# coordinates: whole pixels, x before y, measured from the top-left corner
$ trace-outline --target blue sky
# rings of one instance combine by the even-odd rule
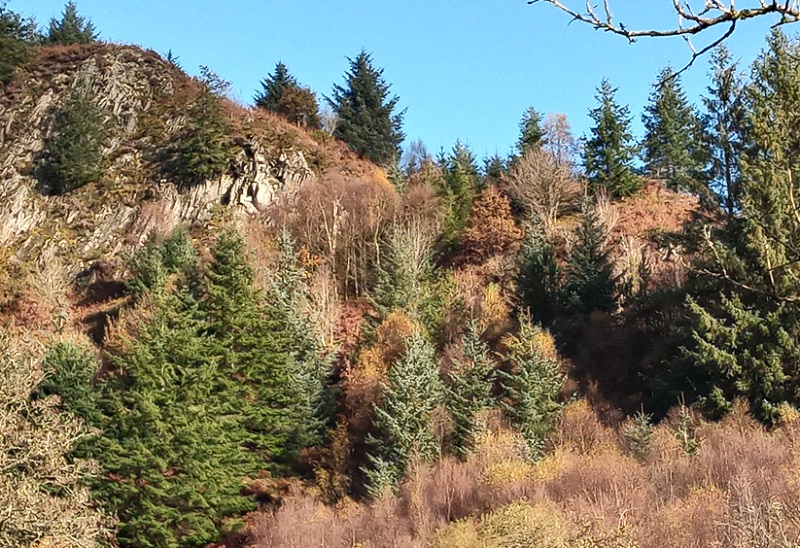
[[[641,115],[659,69],[667,65],[680,67],[690,59],[690,51],[681,39],[646,39],[630,45],[625,39],[576,23],[570,25],[568,16],[545,4],[529,5],[523,0],[219,0],[78,0],[79,12],[93,21],[103,40],[140,45],[164,53],[171,49],[188,73],[197,74],[199,65],[207,65],[232,84],[233,96],[248,104],[261,81],[280,59],[301,83],[310,87],[320,96],[330,94],[334,83],[342,83],[348,57],[354,57],[362,48],[372,53],[375,64],[384,68],[384,76],[405,109],[406,146],[412,139],[421,139],[432,153],[451,147],[457,138],[468,144],[479,158],[497,152],[505,156],[516,142],[520,118],[529,105],[541,112],[565,112],[577,137],[589,131],[588,110],[595,106],[595,89],[604,76],[618,89],[618,100],[630,107],[636,135],[641,135]],[[611,0],[626,25],[674,26],[676,22],[670,0]],[[771,21],[754,21],[742,24],[727,44],[746,67],[761,49]],[[63,9],[64,0],[9,0],[8,8],[35,18],[42,27]],[[682,77],[689,99],[698,102],[707,85],[708,61],[702,58]]]

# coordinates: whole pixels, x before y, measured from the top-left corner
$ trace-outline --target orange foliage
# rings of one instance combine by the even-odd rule
[[[494,186],[490,186],[479,195],[474,204],[461,241],[464,252],[471,260],[479,262],[493,255],[500,254],[506,251],[523,238],[523,231],[517,226],[512,214],[509,199]]]

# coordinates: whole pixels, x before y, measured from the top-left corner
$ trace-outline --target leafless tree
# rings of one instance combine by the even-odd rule
[[[543,148],[551,153],[557,166],[565,166],[573,170],[578,148],[577,142],[571,132],[571,127],[565,114],[561,113],[548,113],[545,117],[543,124],[544,142]]]
[[[800,21],[800,0],[745,0],[737,5],[736,0],[671,0],[678,24],[663,29],[651,28],[631,28],[625,25],[623,21],[616,19],[612,9],[613,0],[602,0],[593,5],[592,0],[586,0],[585,5],[578,8],[578,2],[567,0],[529,0],[528,4],[543,3],[549,4],[568,14],[576,21],[586,23],[597,29],[623,36],[632,42],[642,37],[660,37],[681,36],[692,50],[692,58],[684,69],[689,67],[698,57],[711,50],[728,38],[735,30],[738,23],[742,21],[772,15],[777,16],[776,26]],[[712,28],[724,29],[723,34],[701,48],[696,48],[692,42],[692,37]],[[618,0],[619,5],[625,4],[627,0]]]

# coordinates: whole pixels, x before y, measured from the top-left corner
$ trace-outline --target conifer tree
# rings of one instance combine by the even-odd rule
[[[614,267],[610,254],[610,249],[606,246],[604,230],[593,206],[584,204],[581,222],[576,231],[577,240],[567,260],[561,298],[564,311],[573,314],[587,314],[594,311],[598,311],[610,313],[616,310],[618,302],[618,278],[614,272]]]
[[[480,339],[480,335],[476,322],[470,322],[463,340],[463,361],[459,361],[448,375],[448,383],[445,402],[455,424],[451,442],[453,451],[462,459],[466,458],[475,445],[475,436],[479,433],[478,413],[490,406],[492,383],[491,374],[497,365],[490,356],[488,345]]]
[[[605,188],[616,196],[628,196],[633,194],[641,187],[641,182],[634,172],[633,163],[636,151],[630,128],[631,121],[627,106],[620,106],[615,99],[616,88],[612,88],[608,80],[603,79],[596,95],[599,105],[589,113],[594,123],[590,137],[584,142],[583,160],[586,173],[590,183],[595,188]]]
[[[517,284],[519,289],[520,300],[534,320],[546,326],[550,326],[562,310],[562,296],[561,287],[563,283],[563,271],[558,262],[555,248],[541,231],[534,230],[524,242],[519,262],[519,275]]]
[[[650,97],[643,116],[645,134],[642,145],[645,167],[651,175],[666,179],[668,186],[673,189],[688,191],[703,195],[707,194],[707,185],[704,171],[707,161],[702,136],[702,128],[697,115],[689,103],[681,86],[679,76],[673,74],[672,68],[667,67],[660,72],[653,92]]]
[[[54,120],[52,136],[46,141],[43,165],[38,168],[37,175],[40,182],[50,193],[60,195],[74,190],[84,185],[98,182],[103,174],[103,146],[106,134],[103,116],[96,102],[96,98],[83,78],[79,77],[73,85],[66,101],[57,111]]]
[[[390,86],[383,79],[383,70],[373,67],[371,55],[362,50],[355,59],[349,59],[350,69],[346,74],[345,86],[335,85],[332,97],[326,99],[338,117],[338,123],[334,132],[334,136],[344,141],[356,152],[380,165],[387,165],[398,160],[401,152],[400,145],[405,137],[401,129],[404,112],[395,113],[399,99],[397,96],[389,97]]]
[[[378,431],[377,436],[367,439],[373,450],[369,456],[370,464],[366,471],[369,493],[377,499],[390,492],[403,477],[413,457],[429,460],[438,455],[439,446],[432,430],[432,415],[441,403],[444,392],[433,346],[418,330],[407,340],[407,347],[404,356],[389,367],[388,382],[384,389],[383,399],[375,409],[375,425]]]
[[[253,507],[253,502],[240,494],[245,480],[255,469],[252,454],[242,449],[243,434],[239,418],[230,412],[225,400],[234,395],[220,393],[220,363],[212,343],[198,317],[197,302],[183,282],[176,291],[151,294],[153,314],[139,329],[136,336],[124,339],[121,351],[110,356],[115,370],[102,385],[102,405],[105,417],[93,455],[103,470],[103,477],[94,488],[98,498],[118,516],[120,523],[117,539],[124,546],[150,547],[201,546],[216,540],[232,520]]]
[[[741,159],[744,154],[744,136],[747,121],[744,87],[737,63],[732,60],[729,51],[721,45],[711,56],[712,66],[711,83],[707,89],[707,96],[703,97],[706,112],[703,118],[707,145],[710,152],[710,179],[712,188],[730,219],[739,208],[739,182],[741,175]]]
[[[519,156],[524,155],[527,150],[534,148],[541,147],[544,143],[544,139],[545,135],[542,126],[542,117],[533,107],[529,107],[525,112],[519,125],[520,129],[520,134],[517,144],[517,148]]]
[[[686,354],[711,380],[703,401],[709,411],[724,412],[738,396],[750,400],[752,414],[766,422],[774,421],[782,404],[800,405],[800,307],[796,298],[800,291],[800,254],[796,244],[800,239],[800,222],[796,197],[800,195],[800,136],[796,131],[800,109],[800,45],[776,29],[753,67],[753,82],[747,92],[750,114],[750,130],[754,151],[743,160],[740,189],[740,211],[723,230],[706,232],[702,254],[695,265],[694,288],[688,302],[691,338],[686,345]]]
[[[97,34],[93,24],[78,14],[76,2],[69,0],[66,4],[60,20],[50,19],[48,35],[45,40],[46,44],[57,45],[88,44],[97,41]]]
[[[178,157],[177,172],[181,179],[181,185],[192,185],[219,176],[229,169],[233,156],[233,150],[230,144],[230,128],[229,121],[222,107],[219,95],[227,88],[227,84],[206,67],[201,67],[202,76],[200,92],[191,102],[188,108],[186,125],[183,129],[178,146]]]
[[[38,38],[36,25],[33,20],[24,20],[19,14],[7,9],[4,1],[0,3],[0,83],[5,84],[9,83],[17,67],[24,65],[31,57],[31,47]]]
[[[442,153],[438,160],[442,174],[437,190],[437,194],[441,199],[445,208],[445,225],[443,230],[445,243],[449,245],[454,244],[465,227],[472,209],[473,200],[479,189],[480,177],[474,156],[467,146],[457,141],[449,154]]]
[[[135,275],[127,284],[128,291],[134,295],[141,295],[151,291],[161,290],[166,286],[169,278],[181,273],[190,271],[197,268],[197,256],[188,232],[185,227],[178,227],[160,242],[157,233],[151,231],[144,246],[135,252],[130,259],[129,263]]]
[[[497,369],[497,375],[506,394],[502,406],[510,423],[518,428],[526,442],[529,458],[534,459],[540,457],[544,449],[546,439],[555,424],[561,406],[558,402],[558,396],[565,379],[553,351],[552,337],[546,332],[526,319],[522,319],[518,335],[506,337],[510,370]]]
[[[285,117],[292,122],[309,128],[318,128],[320,124],[318,113],[318,106],[315,94],[308,88],[300,86],[295,78],[291,76],[285,64],[278,62],[273,73],[261,82],[262,90],[255,96],[255,106],[272,111]]]

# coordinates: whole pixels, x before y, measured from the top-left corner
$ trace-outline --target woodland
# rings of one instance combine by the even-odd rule
[[[679,67],[658,72],[644,112],[632,114],[608,79],[598,83],[589,134],[574,137],[565,114],[524,111],[514,152],[480,159],[462,142],[432,155],[420,140],[407,142],[397,96],[370,52],[358,51],[328,95],[304,87],[282,62],[266,75],[249,106],[228,97],[228,85],[206,67],[192,79],[174,55],[107,43],[72,0],[45,28],[0,4],[0,220],[17,228],[0,233],[0,547],[361,547],[500,548],[533,547],[794,547],[800,545],[800,187],[800,41],[779,25],[766,37],[753,66],[741,66],[720,41],[691,67],[708,72],[708,87],[701,97],[686,96]],[[142,234],[136,221],[115,221],[115,205],[143,214],[171,196],[186,209],[263,158],[283,187],[269,195],[226,192],[197,206],[203,215],[154,215]],[[109,81],[127,97],[131,65],[160,90],[127,113],[95,90]],[[617,23],[546,1],[599,28]],[[114,230],[112,243],[81,248],[88,235]],[[632,134],[632,117],[641,116],[645,130],[640,140]],[[31,112],[44,112],[41,123],[24,125]],[[305,168],[291,168],[286,158],[301,158]]]

